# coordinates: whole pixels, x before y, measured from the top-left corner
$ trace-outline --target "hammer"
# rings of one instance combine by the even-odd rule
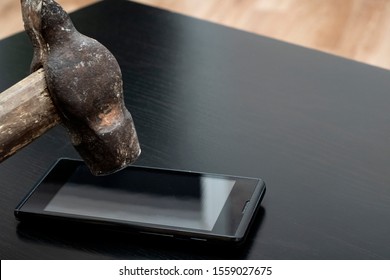
[[[22,13],[25,29],[33,45],[34,52],[31,67],[32,74],[0,94],[0,162],[9,157],[57,124],[61,123],[67,128],[72,143],[94,175],[106,175],[117,171],[134,162],[140,154],[140,147],[133,120],[124,103],[122,77],[119,65],[113,55],[101,44],[95,40],[79,33],[75,28],[68,14],[54,0],[21,0]]]

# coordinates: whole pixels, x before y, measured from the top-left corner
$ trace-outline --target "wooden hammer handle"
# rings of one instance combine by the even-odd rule
[[[61,121],[52,102],[48,92],[43,69],[38,70],[0,94],[0,162],[4,160],[28,144]]]

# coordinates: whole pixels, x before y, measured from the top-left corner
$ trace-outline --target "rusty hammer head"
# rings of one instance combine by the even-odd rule
[[[124,105],[122,79],[120,68],[115,58],[105,47],[95,40],[81,34],[76,30],[67,13],[55,2],[51,0],[21,0],[23,20],[28,34],[33,44],[34,53],[31,70],[34,71],[41,67],[44,69],[47,86],[52,100],[64,125],[68,129],[72,143],[85,161],[93,174],[98,175],[108,174],[121,169],[135,161],[140,153],[140,148],[132,117]]]

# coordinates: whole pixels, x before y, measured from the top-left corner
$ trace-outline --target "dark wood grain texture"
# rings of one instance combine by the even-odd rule
[[[79,31],[99,40],[116,56],[122,68],[125,86],[126,103],[134,118],[143,152],[138,162],[142,165],[260,177],[267,182],[267,193],[247,244],[241,249],[202,247],[180,242],[142,241],[128,237],[73,228],[60,232],[39,226],[32,227],[18,224],[13,217],[13,208],[58,156],[78,157],[68,140],[64,129],[57,127],[0,165],[0,258],[5,259],[127,259],[246,259],[390,259],[390,133],[389,128],[390,76],[388,71],[247,33],[129,2],[119,0],[102,2],[72,14],[72,18]],[[0,92],[27,74],[32,49],[25,35],[20,34],[0,42]]]

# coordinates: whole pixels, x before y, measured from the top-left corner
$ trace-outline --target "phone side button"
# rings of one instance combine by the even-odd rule
[[[173,238],[173,235],[169,234],[165,234],[159,233],[150,232],[140,231],[141,234],[151,235],[156,236],[169,237]]]
[[[189,239],[197,241],[207,241],[207,239],[203,238],[198,238],[192,237]]]
[[[250,200],[247,200],[244,204],[244,205],[242,209],[241,213],[244,214],[249,204]]]

